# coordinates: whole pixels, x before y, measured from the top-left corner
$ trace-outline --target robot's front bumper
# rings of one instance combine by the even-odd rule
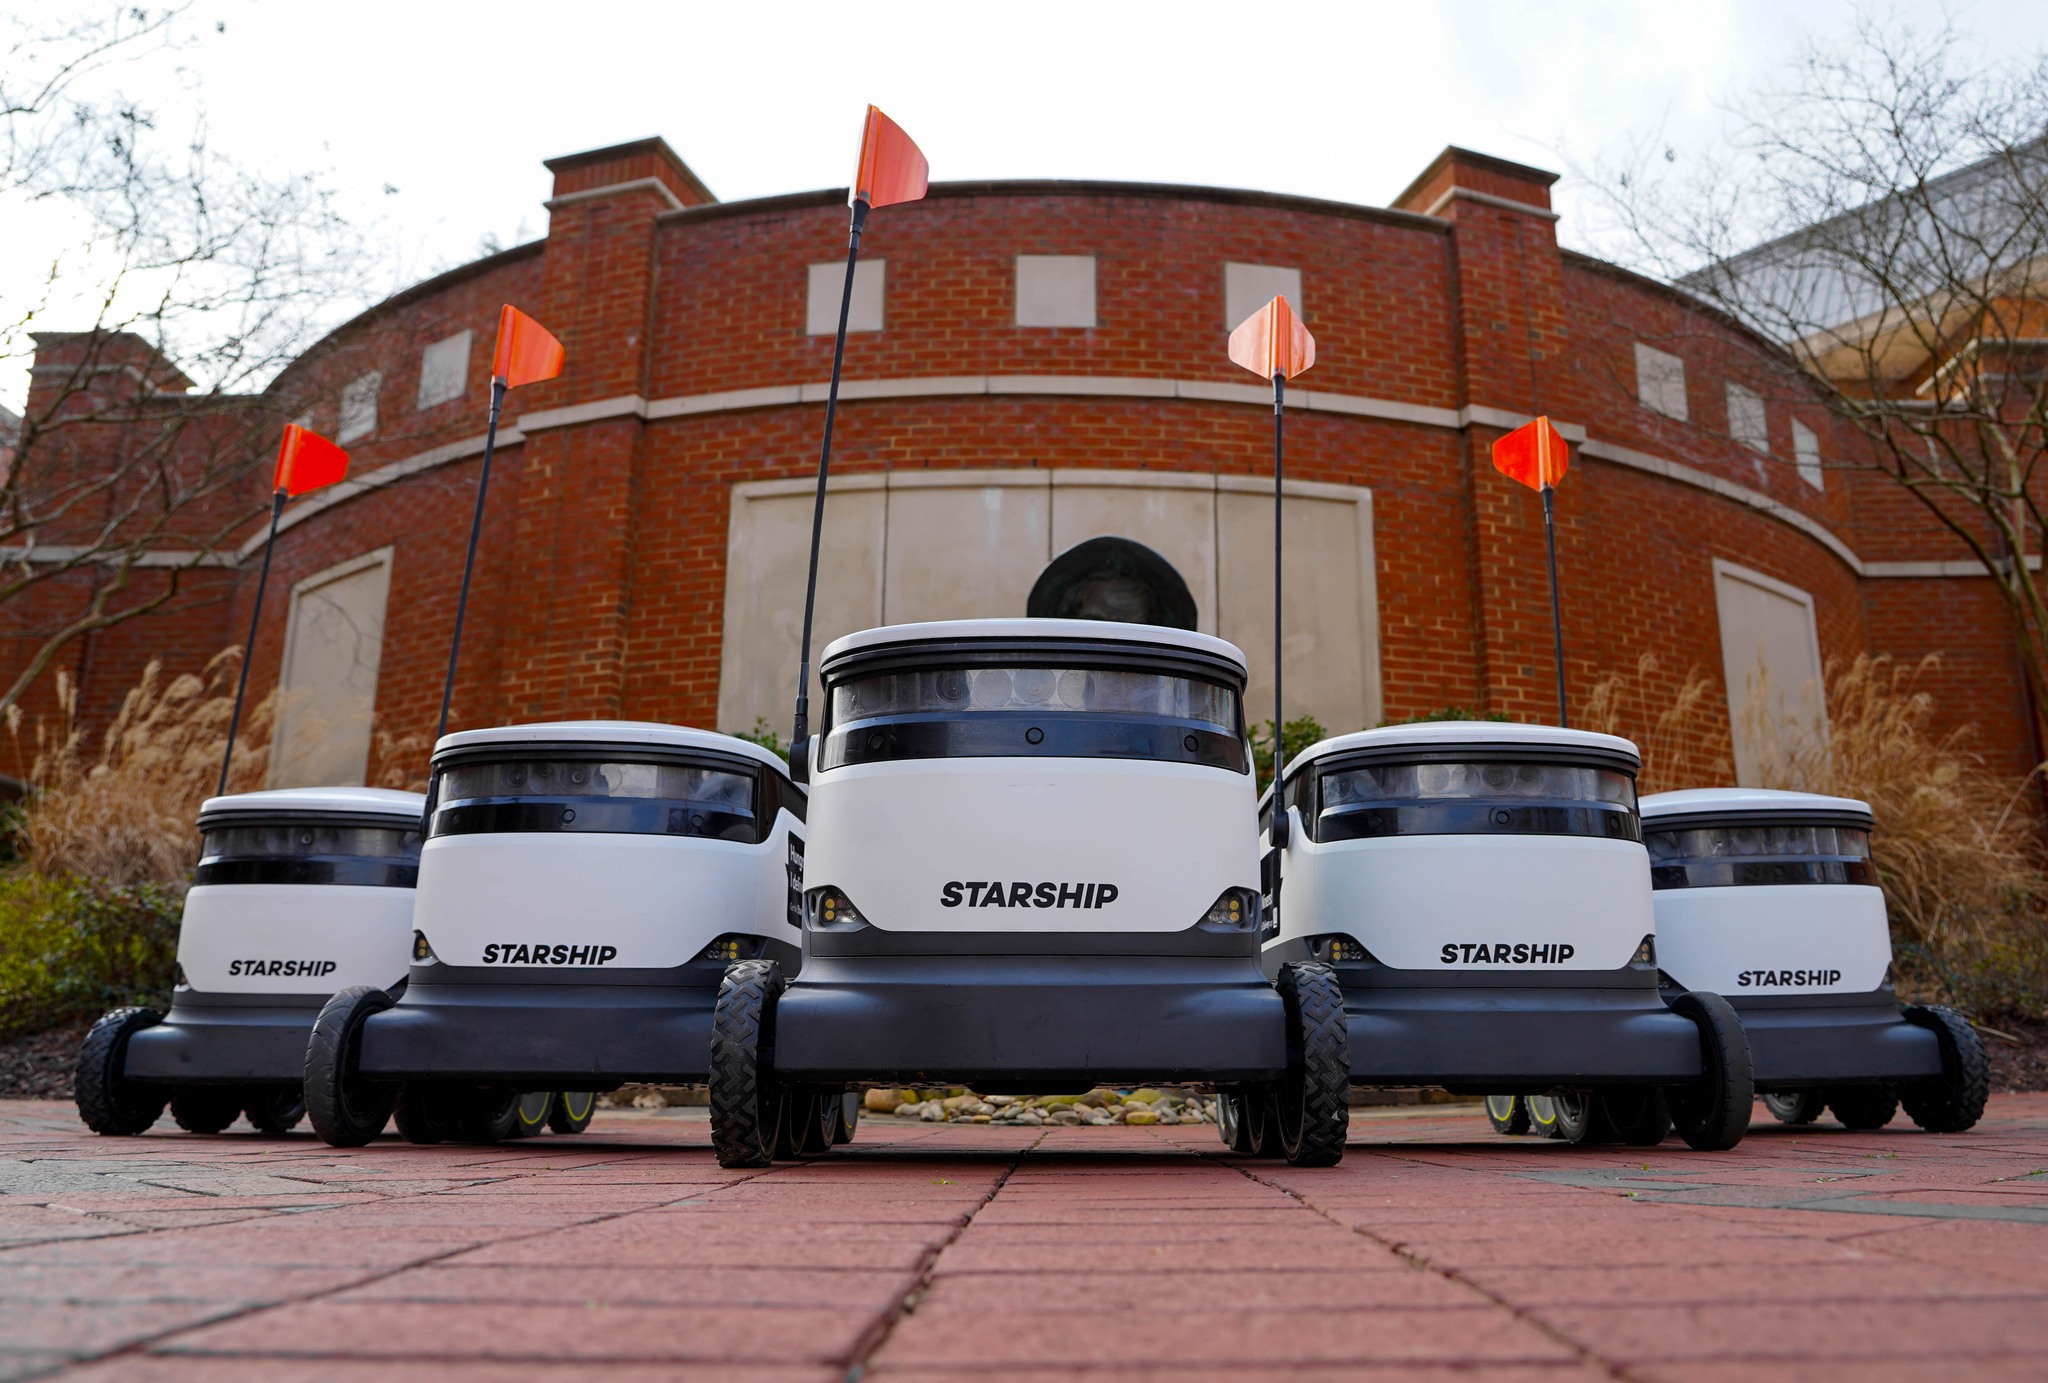
[[[299,1084],[303,1081],[308,1038],[327,995],[204,995],[188,990],[177,991],[163,1022],[134,1033],[128,1041],[124,1075],[136,1081],[194,1084]]]
[[[1559,1087],[1642,1084],[1683,1084],[1702,1075],[1701,1033],[1692,1021],[1670,1010],[1658,995],[1654,968],[1634,965],[1612,973],[1536,974],[1469,971],[1457,978],[1342,964],[1336,968],[1345,997],[1352,1081],[1364,1085],[1435,1085],[1479,1094],[1540,1093]]]
[[[1143,1082],[1199,1083],[1268,1080],[1284,1073],[1287,1055],[1283,1004],[1250,955],[905,954],[827,957],[813,950],[802,974],[780,998],[775,1021],[773,1067],[793,1080],[959,1083],[987,1090],[1066,1087]]]
[[[722,967],[688,964],[671,970],[614,973],[601,981],[519,982],[497,972],[454,973],[457,967],[415,967],[406,991],[394,1008],[370,1017],[363,1028],[358,1066],[362,1074],[379,1079],[454,1080],[512,1084],[527,1088],[603,1089],[635,1081],[687,1084],[707,1079],[712,1014]]]
[[[1905,1081],[1942,1075],[1942,1056],[1936,1032],[1907,1022],[1892,991],[1881,990],[1863,994],[1760,996],[1731,999],[1748,1035],[1754,1059],[1756,1087],[1761,1091],[1788,1091],[1828,1085]]]

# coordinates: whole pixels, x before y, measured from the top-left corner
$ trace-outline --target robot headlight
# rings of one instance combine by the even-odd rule
[[[424,964],[437,962],[437,958],[423,932],[416,929],[413,933],[411,955],[414,963]]]
[[[1252,889],[1234,888],[1225,891],[1206,912],[1197,925],[1207,931],[1245,932],[1258,930],[1260,915],[1260,896]]]
[[[844,894],[835,888],[827,887],[811,891],[806,898],[806,925],[814,930],[846,931],[858,929],[868,925],[865,919]]]
[[[735,934],[728,934],[719,937],[708,945],[697,958],[702,961],[720,963],[759,958],[766,950],[765,938]]]

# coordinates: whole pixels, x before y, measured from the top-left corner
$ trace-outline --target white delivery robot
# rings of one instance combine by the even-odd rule
[[[1885,904],[1871,865],[1872,812],[1864,801],[1804,793],[1749,789],[1706,789],[1655,794],[1640,803],[1654,886],[1660,966],[1678,985],[1710,987],[1729,995],[1751,1039],[1757,1084],[1771,1113],[1787,1123],[1810,1123],[1826,1108],[1849,1129],[1875,1129],[1889,1123],[1901,1103],[1916,1124],[1936,1132],[1962,1132],[1982,1117],[1989,1082],[1985,1057],[1976,1032],[1960,1014],[1941,1006],[1901,1006],[1890,982],[1891,951]]]
[[[411,937],[424,798],[420,794],[364,788],[298,788],[213,797],[201,806],[202,852],[180,923],[177,983],[167,1015],[143,1007],[114,1010],[95,1023],[81,1046],[73,1084],[82,1121],[101,1134],[138,1134],[154,1124],[168,1102],[176,1123],[190,1132],[220,1133],[242,1113],[259,1132],[285,1133],[303,1116],[302,1081],[308,1035],[323,1004],[340,987],[402,982]]]
[[[572,721],[458,732],[442,738],[434,750],[409,983],[401,997],[373,985],[343,990],[323,1010],[304,1058],[306,1097],[318,1134],[337,1147],[361,1145],[396,1111],[400,1132],[417,1143],[453,1137],[486,1142],[529,1124],[587,1122],[594,1093],[631,1081],[694,1083],[706,1079],[713,1003],[727,963],[737,958],[774,957],[793,970],[799,957],[804,798],[774,755],[744,740],[699,730],[644,722]],[[543,1092],[571,1087],[581,1092],[548,1108]]]
[[[714,1145],[723,1166],[763,1166],[775,1153],[778,1117],[806,1118],[860,1082],[960,1084],[984,1093],[1084,1091],[1100,1083],[1226,1084],[1259,1090],[1275,1112],[1277,1143],[1295,1163],[1325,1165],[1341,1158],[1348,1116],[1342,1002],[1327,966],[1307,956],[1268,979],[1260,970],[1256,800],[1241,705],[1247,667],[1236,646],[1175,627],[1026,617],[875,628],[834,641],[820,663],[827,715],[808,756],[812,815],[804,899],[804,970],[792,978],[774,957],[734,965],[725,977],[712,1038],[711,1113]]]
[[[1472,1094],[1525,1097],[1524,1111],[1553,1114],[1565,1137],[1655,1144],[1674,1126],[1693,1148],[1724,1150],[1740,1142],[1752,1106],[1751,1059],[1740,1021],[1726,999],[1706,991],[1660,995],[1652,895],[1634,788],[1640,755],[1626,739],[1597,733],[1502,722],[1426,722],[1341,736],[1313,745],[1288,765],[1282,793],[1291,839],[1279,856],[1265,950],[1267,973],[1308,960],[1331,964],[1342,986],[1350,1042],[1349,1079],[1360,1086],[1438,1086]],[[1224,1133],[1246,1151],[1261,1151],[1265,1114],[1249,1101],[1228,1100]],[[1514,1104],[1502,1098],[1495,1121],[1514,1125]]]

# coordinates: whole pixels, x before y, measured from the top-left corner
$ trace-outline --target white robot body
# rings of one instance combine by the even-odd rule
[[[1627,965],[1655,927],[1647,858],[1637,835],[1633,805],[1634,746],[1616,737],[1511,724],[1439,722],[1346,735],[1311,746],[1290,766],[1287,802],[1294,829],[1283,862],[1284,891],[1269,950],[1328,936],[1350,938],[1384,966],[1407,971],[1611,971]]]
[[[393,985],[407,973],[424,798],[418,793],[347,787],[270,790],[211,798],[201,808],[202,855],[182,913],[177,955],[180,976],[166,1020],[135,1034],[128,1044],[125,1072],[131,1079],[189,1084],[297,1084],[313,1019],[330,994],[354,984]]]
[[[906,932],[1178,932],[1196,923],[1227,889],[1257,885],[1253,798],[1249,777],[1186,764],[1088,759],[976,758],[853,764],[820,776],[813,803],[823,823],[806,864],[812,887],[836,885],[876,928]]]
[[[1640,803],[1656,894],[1659,962],[1678,984],[1719,986],[1738,1010],[1752,1045],[1756,1083],[1771,1114],[1790,1124],[1812,1123],[1825,1108],[1850,1129],[1874,1129],[1889,1122],[1901,1103],[1921,1126],[1950,1133],[1972,1126],[1982,1112],[1989,1076],[1982,1045],[1965,1017],[1941,1006],[1903,1005],[1892,985],[1890,932],[1870,850],[1874,815],[1863,801],[1810,793],[1751,789],[1702,789],[1657,794]]]
[[[1869,838],[1873,819],[1866,803],[1808,793],[1710,789],[1657,794],[1642,802],[1645,834],[1654,873],[1659,963],[1677,982],[1730,996],[1870,993],[1883,986],[1892,957],[1884,901],[1871,872]]]
[[[850,635],[826,648],[820,665],[829,704],[813,746],[804,969],[779,1000],[775,1063],[793,1079],[827,1082],[945,1077],[990,1088],[1055,1088],[1112,1079],[1272,1079],[1285,1067],[1286,1039],[1281,999],[1259,970],[1256,805],[1241,707],[1246,665],[1234,645],[1188,630],[1097,621],[1014,618],[897,626]]]
[[[396,1006],[366,1020],[359,1068],[378,1078],[536,1088],[607,1088],[628,1080],[702,1080],[715,990],[727,961],[767,955],[798,964],[805,800],[775,755],[745,740],[690,728],[642,722],[587,721],[531,724],[449,734],[436,746],[408,987]]]

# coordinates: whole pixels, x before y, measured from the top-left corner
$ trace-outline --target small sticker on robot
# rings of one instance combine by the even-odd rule
[[[229,963],[228,973],[231,977],[318,977],[328,975],[338,968],[338,962],[327,960],[240,959]]]
[[[1839,984],[1842,978],[1842,971],[1838,969],[1792,969],[1788,970],[1752,970],[1740,972],[1737,978],[1739,987],[1818,987]]]
[[[1099,909],[1115,901],[1120,895],[1119,886],[1109,883],[1002,882],[998,881],[952,881],[942,885],[939,901],[942,907],[1013,907]]]
[[[530,944],[497,943],[485,945],[481,961],[487,965],[495,964],[537,966],[602,966],[617,956],[618,948],[610,945]]]
[[[1500,943],[1445,943],[1440,950],[1440,963],[1447,965],[1502,964],[1562,964],[1574,955],[1576,948],[1570,943]]]

